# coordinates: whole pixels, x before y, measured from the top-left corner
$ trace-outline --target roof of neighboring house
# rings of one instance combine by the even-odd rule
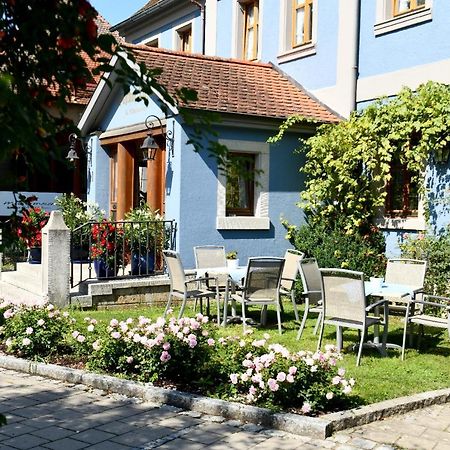
[[[125,44],[131,49],[139,62],[143,62],[148,68],[161,68],[163,73],[157,77],[173,96],[176,90],[183,87],[193,89],[197,92],[198,100],[188,104],[189,108],[218,112],[282,119],[294,115],[298,115],[324,122],[335,122],[340,120],[339,115],[320,102],[297,83],[271,64],[252,62],[199,55],[153,48],[142,45]]]

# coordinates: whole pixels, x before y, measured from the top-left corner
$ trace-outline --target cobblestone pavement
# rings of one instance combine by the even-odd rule
[[[187,411],[165,405],[154,404],[86,388],[80,385],[74,385],[8,370],[0,369],[0,411],[7,416],[8,424],[0,429],[0,449],[53,449],[72,450],[88,448],[102,450],[148,449],[155,448],[183,450],[209,449],[214,450],[272,450],[316,449],[321,448],[341,450],[361,449],[390,450],[397,448],[450,450],[450,405],[439,405],[383,421],[341,432],[325,440],[314,439],[262,428],[258,426]]]

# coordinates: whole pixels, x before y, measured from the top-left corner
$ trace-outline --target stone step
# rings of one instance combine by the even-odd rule
[[[92,307],[92,296],[90,295],[71,295],[70,302],[71,305],[82,307]]]

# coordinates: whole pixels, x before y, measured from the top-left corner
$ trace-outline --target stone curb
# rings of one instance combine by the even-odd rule
[[[388,417],[435,404],[446,403],[450,401],[450,389],[445,389],[417,394],[412,396],[393,399],[345,411],[325,415],[317,418],[287,413],[274,413],[267,409],[205,397],[193,394],[151,386],[110,376],[97,374],[78,369],[73,369],[51,364],[40,363],[9,356],[0,356],[0,367],[30,374],[41,376],[75,384],[82,384],[93,388],[153,402],[165,404],[210,415],[219,415],[229,419],[236,419],[295,434],[323,439],[331,436],[334,432],[365,424]]]

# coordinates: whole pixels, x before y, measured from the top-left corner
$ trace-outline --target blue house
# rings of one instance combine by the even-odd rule
[[[338,116],[308,94],[304,89],[271,64],[204,56],[140,46],[130,45],[136,59],[150,68],[162,68],[162,74],[157,78],[173,94],[178,87],[195,89],[199,100],[186,105],[194,117],[203,112],[216,113],[219,117],[213,124],[213,134],[204,133],[202,150],[196,153],[187,141],[193,137],[193,128],[184,121],[177,108],[169,105],[167,114],[161,110],[161,100],[156,94],[149,99],[149,106],[135,102],[131,92],[124,96],[121,89],[109,87],[104,81],[99,84],[79,124],[82,135],[90,136],[91,161],[88,199],[96,202],[114,218],[122,219],[127,211],[143,200],[178,224],[177,245],[186,267],[194,267],[193,245],[224,244],[227,250],[236,250],[242,263],[250,256],[283,255],[288,245],[280,218],[299,223],[303,213],[295,206],[303,183],[299,170],[303,157],[292,152],[298,145],[298,138],[312,134],[316,125],[307,119],[319,122],[336,122]],[[229,148],[231,158],[245,156],[249,170],[258,174],[254,181],[238,175],[227,177],[220,171],[217,162],[208,149],[208,138]],[[294,113],[305,117],[305,123],[290,132],[277,144],[267,144],[268,138],[274,135],[282,121]],[[144,159],[140,146],[150,133],[160,148],[154,160]]]
[[[450,42],[447,38],[450,14],[446,0],[343,0],[331,2],[316,0],[152,0],[128,19],[111,28],[120,32],[127,42],[177,51],[254,62],[271,62],[273,69],[278,68],[292,80],[299,83],[314,97],[345,118],[355,109],[361,109],[381,96],[394,96],[404,85],[415,88],[429,79],[450,84]],[[281,255],[282,231],[279,226],[279,214],[283,214],[294,223],[301,223],[301,213],[293,206],[302,187],[298,173],[284,176],[280,155],[286,153],[285,163],[296,171],[302,162],[299,156],[291,155],[298,135],[292,133],[280,146],[281,151],[270,145],[269,204],[270,228],[242,231],[243,223],[251,220],[247,217],[239,224],[240,230],[219,228],[231,219],[222,219],[220,189],[208,189],[209,200],[202,203],[202,225],[209,230],[202,242],[219,242],[224,239],[228,248],[242,250],[241,257],[259,253],[275,253],[273,248],[259,245],[273,238]],[[388,197],[393,200],[380,215],[378,223],[387,234],[388,254],[398,254],[397,242],[404,232],[415,232],[426,229],[423,199],[388,192]],[[244,122],[230,126],[227,119],[218,129],[221,140],[264,142],[276,127],[243,126]],[[449,185],[442,177],[448,166],[433,166],[423,169],[432,198],[442,198]],[[83,130],[91,132],[97,126],[107,133],[109,129],[127,125],[123,103],[113,115],[109,124],[96,122],[93,128],[85,125],[93,121],[82,120]],[[449,213],[441,204],[431,203],[432,228],[439,230],[446,224]],[[393,167],[391,186],[404,186],[403,192],[410,192],[407,175],[402,167]],[[256,101],[254,111],[229,111],[259,124],[267,120]],[[188,180],[180,190],[188,201],[179,200],[184,210],[195,197],[195,188]],[[190,222],[186,216],[172,208],[166,188],[166,214],[185,224]],[[221,177],[209,158],[185,151],[194,160],[203,157],[210,170],[211,181]],[[106,204],[110,185],[99,187],[93,183],[90,194],[98,201],[100,192]],[[284,112],[275,118],[280,119],[297,110],[284,107],[278,92],[273,102],[279,103]],[[248,88],[256,92],[257,102],[265,95],[257,86],[246,82]],[[183,140],[183,132],[173,128],[176,148]],[[223,95],[212,88],[201,93],[207,97]],[[277,187],[281,172],[284,183],[290,180],[290,186]],[[94,171],[103,171],[107,180],[108,166],[102,165]],[[258,200],[265,196],[255,192],[255,205],[264,205]],[[257,240],[261,252],[249,251],[256,248],[250,237]],[[176,119],[168,119],[166,127],[175,127]],[[180,243],[187,242],[180,230]],[[273,210],[276,201],[284,204]],[[136,110],[137,106],[129,103],[129,109]],[[247,151],[239,146],[234,151]],[[147,110],[139,119],[142,123]],[[278,165],[275,177],[274,163]],[[229,109],[230,103],[221,106]],[[277,158],[271,159],[276,150]],[[253,97],[245,101],[255,102]]]

